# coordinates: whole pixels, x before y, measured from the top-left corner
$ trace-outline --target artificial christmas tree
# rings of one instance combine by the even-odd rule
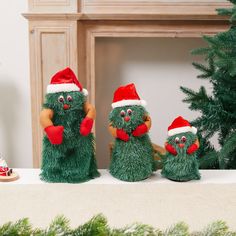
[[[196,180],[200,179],[200,174],[198,168],[198,162],[196,156],[196,152],[199,148],[199,144],[198,139],[196,134],[198,129],[190,125],[188,121],[179,116],[172,123],[168,128],[168,138],[166,144],[165,142],[165,147],[167,152],[163,159],[163,168],[161,174],[165,177],[171,180],[183,182],[183,181]]]
[[[112,106],[113,109],[110,114],[109,119],[110,123],[109,130],[115,139],[115,143],[112,152],[112,156],[110,168],[110,173],[115,177],[122,180],[131,182],[145,179],[149,177],[155,169],[155,164],[152,145],[148,134],[147,134],[151,126],[151,119],[144,107],[146,101],[140,100],[134,84],[128,84],[128,85],[120,87],[115,91]]]
[[[219,138],[218,139],[221,149],[218,153],[210,148],[203,150],[202,154],[205,168],[219,166],[220,168],[235,169],[236,167],[236,0],[229,0],[234,6],[230,9],[219,9],[218,11],[220,15],[227,15],[231,17],[230,20],[231,27],[228,31],[218,34],[212,37],[204,36],[204,40],[208,43],[208,47],[194,50],[192,54],[199,55],[204,55],[207,65],[203,65],[198,63],[193,63],[195,67],[201,71],[201,73],[198,78],[209,80],[212,86],[212,94],[207,94],[206,89],[202,86],[197,93],[191,89],[181,87],[181,89],[188,97],[183,101],[190,104],[190,109],[202,112],[200,116],[191,123],[197,127],[203,138],[207,143],[214,134],[218,134]]]
[[[40,117],[40,121],[45,133],[43,140],[42,166],[41,179],[50,182],[63,182],[76,183],[83,182],[96,177],[99,176],[94,155],[94,138],[91,132],[95,115],[95,108],[86,101],[87,90],[83,89],[72,70],[69,67],[53,75],[50,86],[49,84],[47,88],[46,100],[43,106],[44,108],[41,113]]]

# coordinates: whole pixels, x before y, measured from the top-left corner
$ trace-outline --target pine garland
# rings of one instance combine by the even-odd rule
[[[204,56],[206,64],[201,64],[194,61],[193,66],[200,71],[199,79],[206,79],[212,84],[212,93],[208,94],[203,86],[197,91],[185,87],[181,87],[182,92],[187,96],[183,101],[189,104],[189,108],[194,111],[198,111],[202,114],[198,118],[191,122],[198,130],[201,136],[200,144],[201,148],[202,146],[200,156],[204,158],[199,158],[200,166],[202,168],[207,168],[236,169],[236,94],[236,13],[236,0],[229,0],[232,4],[232,8],[228,9],[217,9],[219,15],[226,15],[230,17],[230,29],[225,32],[219,33],[212,37],[210,36],[203,36],[203,39],[207,42],[208,47],[193,50],[192,54]],[[210,144],[209,140],[214,134],[218,134],[218,140],[221,147],[220,151],[216,152]]]
[[[69,224],[69,220],[63,216],[59,216],[55,218],[49,226],[45,229],[34,229],[27,218],[18,221],[14,223],[13,222],[9,222],[1,226],[0,227],[0,235],[3,236],[236,236],[236,232],[230,231],[226,223],[222,221],[217,221],[212,223],[207,226],[202,230],[197,232],[190,232],[188,225],[183,222],[178,223],[174,225],[168,229],[164,230],[156,229],[151,226],[143,224],[136,223],[126,227],[119,229],[113,229],[108,226],[106,218],[100,214],[91,219],[86,223],[74,229],[71,228]]]

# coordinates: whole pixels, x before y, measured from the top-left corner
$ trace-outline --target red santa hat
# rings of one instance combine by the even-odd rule
[[[88,95],[88,91],[86,89],[82,88],[82,85],[81,85],[73,71],[68,67],[58,72],[52,77],[51,82],[47,87],[47,91],[48,95],[50,93],[67,92],[76,91],[81,92],[86,96]]]
[[[172,136],[178,134],[186,132],[192,132],[194,134],[198,133],[197,132],[197,128],[194,127],[190,125],[190,123],[182,117],[180,116],[176,118],[168,128],[168,136]]]
[[[125,86],[122,86],[117,89],[114,94],[113,102],[112,103],[112,107],[113,109],[119,107],[133,105],[138,105],[145,106],[146,104],[146,102],[145,101],[140,99],[139,95],[138,95],[134,84],[132,83]]]

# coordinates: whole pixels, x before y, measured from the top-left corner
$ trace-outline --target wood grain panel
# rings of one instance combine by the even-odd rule
[[[42,129],[39,124],[39,116],[45,94],[46,88],[53,74],[69,65],[77,74],[78,61],[77,60],[77,23],[72,21],[64,22],[59,22],[61,23],[50,21],[51,22],[44,21],[42,22],[34,21],[30,23],[30,54],[31,88],[32,123],[33,145],[33,167],[39,167],[41,162],[42,140],[43,134]]]
[[[79,5],[80,1],[78,0],[28,0],[29,4],[29,11],[32,12],[73,12],[77,12],[79,9]]]
[[[69,63],[69,60],[68,45],[69,47],[67,35],[65,32],[53,32],[55,33],[48,32],[50,33],[43,32],[41,35],[41,61],[43,88],[43,94],[45,94],[46,88],[46,86],[50,83],[50,79],[53,75],[54,74],[61,69],[66,67]]]
[[[222,7],[227,7],[231,5],[225,0],[217,0],[219,1],[211,0],[199,0],[201,1],[191,0],[186,1],[180,0],[125,0],[127,1],[121,0],[82,0],[81,6],[82,10],[81,11],[85,13],[124,13],[155,13],[170,14],[175,12],[176,13],[180,12],[182,14],[186,14],[195,13],[201,14],[206,13],[211,14],[215,14],[215,8]]]

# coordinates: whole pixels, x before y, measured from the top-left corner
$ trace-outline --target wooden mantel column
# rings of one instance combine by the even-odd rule
[[[77,19],[65,19],[61,20],[53,19],[48,19],[43,16],[47,12],[51,14],[70,14],[77,13],[79,8],[78,2],[74,0],[49,0],[45,1],[37,0],[29,0],[29,13],[23,14],[27,19],[27,14],[32,14],[32,16],[29,20],[30,64],[31,96],[32,118],[33,155],[33,165],[35,168],[40,166],[42,145],[42,135],[43,137],[42,129],[39,124],[39,116],[45,93],[45,89],[53,74],[62,69],[68,66],[72,68],[76,73],[78,72],[77,25]],[[41,14],[41,18],[33,17],[39,14]]]
[[[43,133],[39,123],[39,116],[45,93],[46,87],[50,80],[51,76],[60,70],[68,66],[72,68],[78,76],[84,87],[89,90],[89,100],[95,105],[95,43],[97,37],[200,37],[204,34],[211,35],[226,30],[228,26],[226,17],[218,16],[216,12],[216,8],[225,8],[231,6],[226,0],[190,0],[186,1],[182,0],[74,0],[29,0],[29,12],[22,15],[29,20],[30,58],[31,93],[32,115],[33,157],[33,163],[34,167],[39,167],[41,161],[42,137]]]

